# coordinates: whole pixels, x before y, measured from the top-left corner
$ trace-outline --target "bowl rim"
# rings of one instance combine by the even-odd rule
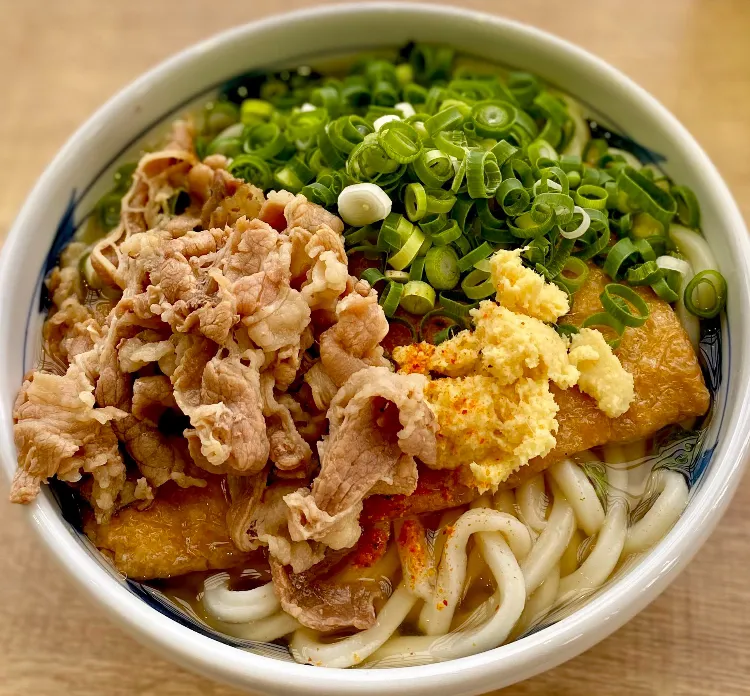
[[[636,567],[584,607],[550,627],[518,641],[472,656],[430,665],[369,671],[365,680],[361,671],[317,668],[272,659],[246,652],[199,634],[154,610],[116,581],[78,543],[46,496],[40,496],[27,511],[33,525],[63,568],[132,635],[186,667],[237,686],[273,692],[288,688],[299,694],[350,694],[353,689],[369,695],[397,685],[405,694],[425,693],[432,688],[460,693],[496,687],[498,676],[504,684],[533,676],[579,654],[616,630],[657,596],[688,563],[717,524],[738,485],[745,465],[750,434],[742,434],[740,424],[750,416],[750,381],[748,371],[737,361],[744,379],[737,379],[739,392],[721,444],[723,457],[711,460],[712,475],[699,492],[700,506],[693,500],[673,529]],[[231,28],[194,44],[154,66],[107,101],[73,134],[48,166],[31,191],[9,231],[0,258],[0,283],[13,276],[13,260],[24,241],[23,232],[34,208],[45,204],[45,190],[54,183],[65,163],[85,141],[88,132],[143,93],[144,88],[180,71],[183,64],[226,42],[282,25],[343,14],[353,16],[386,10],[393,14],[421,12],[445,20],[462,17],[508,30],[546,44],[576,59],[587,70],[617,83],[622,92],[654,118],[663,121],[676,134],[693,167],[700,167],[715,196],[721,201],[730,245],[742,274],[737,283],[744,290],[737,304],[750,305],[750,245],[744,220],[723,179],[698,143],[662,104],[623,73],[583,48],[535,27],[508,18],[460,8],[392,1],[325,5],[277,15]],[[3,457],[14,450],[4,428],[0,436]],[[745,346],[750,342],[750,326],[740,324],[732,329],[740,333]],[[0,307],[0,326],[7,325],[9,309]]]

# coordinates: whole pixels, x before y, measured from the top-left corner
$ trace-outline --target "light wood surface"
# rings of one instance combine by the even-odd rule
[[[311,1],[231,0],[208,2],[197,0],[48,0],[41,2],[0,0],[0,238],[4,236],[23,200],[48,161],[79,124],[128,81],[173,52],[213,32],[269,14],[315,4]],[[747,219],[750,209],[750,0],[475,0],[462,5],[521,19],[581,44],[617,66],[662,100],[697,137],[729,182]],[[671,588],[629,624],[589,652],[554,670],[501,692],[506,696],[535,695],[554,696],[650,694],[668,696],[750,694],[750,525],[745,518],[750,504],[750,490],[743,484],[726,517],[687,570]],[[19,507],[0,503],[0,695],[193,696],[200,694],[226,696],[240,693],[196,676],[165,661],[126,636],[83,597],[46,554]]]

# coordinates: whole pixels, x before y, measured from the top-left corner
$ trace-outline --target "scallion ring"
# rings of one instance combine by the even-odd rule
[[[455,195],[443,189],[428,189],[426,192],[426,209],[427,213],[442,213],[446,214],[450,212],[455,204],[457,199]]]
[[[515,216],[519,215],[527,209],[530,203],[530,196],[528,190],[523,186],[522,182],[515,178],[508,178],[503,181],[499,187],[495,197],[505,214],[509,216]]]
[[[588,230],[591,223],[591,219],[589,213],[584,209],[576,205],[573,210],[574,215],[578,213],[581,217],[581,222],[575,229],[568,231],[560,228],[560,235],[567,239],[577,239],[584,235]]]
[[[377,132],[377,136],[381,145],[390,158],[401,164],[406,164],[414,161],[419,155],[422,149],[422,145],[417,130],[410,124],[400,120],[391,120],[383,125]]]
[[[608,283],[600,295],[600,300],[605,310],[618,321],[626,326],[635,327],[640,327],[647,321],[650,311],[646,302],[631,287],[615,283]]]
[[[599,186],[585,184],[578,187],[575,193],[575,200],[576,204],[582,207],[586,207],[601,210],[606,209],[608,195],[606,190]]]
[[[609,251],[603,267],[604,272],[613,280],[617,280],[624,275],[623,266],[628,262],[633,260],[639,253],[637,249],[629,238],[623,238],[618,241]]]
[[[395,313],[399,306],[400,301],[404,288],[403,284],[396,282],[389,282],[385,289],[380,295],[379,302],[386,317],[392,317]]]
[[[464,277],[461,283],[461,287],[464,293],[469,299],[478,300],[486,298],[494,294],[496,289],[490,274],[476,269],[474,269]]]
[[[431,235],[431,238],[434,245],[439,246],[443,246],[457,241],[462,236],[462,232],[456,221],[451,218],[440,231]]]
[[[620,172],[617,180],[620,188],[627,196],[631,205],[648,213],[661,223],[666,231],[677,210],[677,204],[672,196],[639,171],[626,165]]]
[[[694,192],[687,186],[682,185],[671,187],[671,193],[677,205],[676,216],[679,222],[684,225],[691,228],[700,228],[700,208],[698,200]]]
[[[726,304],[727,292],[727,284],[723,275],[718,271],[710,269],[697,273],[686,286],[684,293],[684,302],[688,311],[696,316],[706,319],[714,318],[722,311]],[[699,290],[703,286],[712,289],[712,303],[707,305],[704,301],[707,294],[704,290],[701,294]],[[700,300],[696,300],[696,290],[700,296]]]
[[[390,198],[378,185],[371,183],[360,183],[348,186],[342,190],[338,197],[338,208],[339,214],[343,221],[349,225],[358,227],[371,224],[384,219],[391,213],[392,203]]]
[[[411,280],[405,284],[400,300],[400,305],[405,311],[415,315],[423,315],[435,308],[435,291],[433,287],[424,281],[416,280]]]
[[[289,142],[277,123],[270,122],[268,123],[262,123],[252,126],[246,131],[246,135],[243,143],[243,148],[247,154],[254,155],[262,159],[267,160],[274,158],[277,155],[287,146]]]
[[[458,260],[459,269],[462,273],[468,271],[472,266],[476,268],[478,264],[489,257],[494,251],[493,247],[488,242],[484,242],[477,247],[471,250]],[[489,269],[481,268],[480,270],[486,271]]]
[[[376,284],[382,281],[386,280],[386,276],[377,268],[367,268],[360,274],[360,279],[365,280],[370,286],[374,288]]]
[[[416,183],[407,184],[404,194],[404,206],[407,217],[413,222],[417,222],[423,218],[427,212],[427,195],[424,186],[420,183]]]
[[[468,152],[466,156],[466,176],[469,196],[473,198],[489,198],[495,194],[502,181],[502,176],[495,157],[491,152],[474,149]]]
[[[449,246],[437,246],[430,249],[426,254],[424,271],[427,279],[433,288],[440,290],[449,290],[453,288],[458,284],[460,277],[460,272],[458,266],[458,257],[455,251]]]
[[[634,286],[651,285],[663,278],[663,273],[657,264],[655,260],[650,260],[632,267],[627,270],[626,277],[628,283]]]
[[[581,288],[587,279],[589,274],[589,269],[586,263],[580,259],[570,255],[566,260],[561,272],[556,278],[565,284],[571,293],[574,293]]]
[[[619,347],[623,335],[625,330],[625,325],[610,314],[606,312],[600,312],[589,316],[581,323],[581,328],[592,328],[601,332],[613,350]],[[607,338],[607,329],[614,332],[614,338]]]
[[[228,167],[229,173],[238,178],[253,184],[261,189],[266,189],[271,186],[272,178],[271,170],[268,164],[261,158],[255,155],[240,155],[232,160]]]
[[[471,117],[476,133],[482,137],[498,139],[502,138],[509,133],[517,118],[518,112],[515,107],[506,102],[497,100],[485,100],[475,103],[471,110]]]
[[[443,184],[456,174],[449,156],[436,149],[432,150],[423,150],[418,158],[411,164],[417,177],[426,187],[433,188],[441,188]]]

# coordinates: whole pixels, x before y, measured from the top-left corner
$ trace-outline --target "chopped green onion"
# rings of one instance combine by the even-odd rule
[[[439,188],[454,175],[453,165],[449,156],[436,149],[431,150],[423,150],[420,155],[411,165],[417,177],[426,187],[433,188]]]
[[[424,315],[419,326],[419,338],[424,341],[436,345],[451,337],[464,328],[464,319],[451,313],[443,308],[439,308],[431,311]]]
[[[579,333],[579,328],[574,325],[570,324],[559,324],[554,326],[554,327],[558,334],[562,337],[570,337],[578,333]]]
[[[262,159],[255,155],[240,155],[232,160],[228,167],[229,173],[238,178],[253,184],[259,188],[266,189],[271,186],[272,178],[272,174],[269,165]]]
[[[627,195],[630,204],[648,213],[662,224],[666,231],[677,210],[677,205],[673,197],[640,172],[631,167],[627,166],[621,170],[617,180],[621,190]]]
[[[502,177],[495,156],[490,152],[482,150],[470,150],[466,156],[466,176],[469,196],[473,198],[488,198],[494,195],[501,183]]]
[[[445,227],[440,232],[432,234],[431,237],[433,244],[437,246],[443,246],[457,241],[461,237],[462,232],[456,221],[452,219],[447,221]]]
[[[402,270],[407,267],[418,254],[422,245],[425,241],[425,237],[421,230],[416,226],[412,226],[412,231],[408,238],[400,249],[388,259],[388,263],[394,270]]]
[[[386,276],[377,268],[369,268],[361,273],[360,278],[368,282],[371,287],[375,287],[376,283],[386,280]]]
[[[428,213],[449,213],[455,204],[457,199],[455,195],[443,189],[428,189],[426,192],[426,209]]]
[[[471,310],[479,306],[477,302],[467,304],[463,302],[457,301],[448,296],[444,293],[440,293],[439,298],[440,304],[444,311],[464,321],[468,320]]]
[[[633,260],[639,253],[637,249],[629,238],[623,238],[610,248],[603,269],[608,276],[614,280],[618,280],[624,273],[622,267],[628,262]]]
[[[635,327],[642,326],[648,318],[650,312],[647,303],[631,288],[622,284],[611,283],[606,285],[600,296],[600,301],[607,312],[618,321],[626,326]],[[631,312],[631,307],[635,310]]]
[[[454,106],[444,110],[429,118],[424,124],[426,130],[429,135],[433,137],[438,133],[445,130],[453,130],[463,122],[464,117],[459,108]]]
[[[680,223],[691,228],[696,228],[700,227],[700,207],[695,193],[688,186],[673,186],[670,191],[677,205],[676,216]]]
[[[523,239],[528,239],[544,235],[551,230],[555,223],[555,210],[549,209],[546,217],[541,220],[538,219],[542,212],[537,210],[537,216],[533,216],[530,210],[515,218],[514,223],[508,223],[508,227],[511,233],[516,237]]]
[[[316,136],[325,126],[328,121],[329,115],[327,109],[323,108],[317,108],[309,111],[299,111],[294,113],[289,116],[286,122],[286,129],[288,137],[294,141],[306,141]]]
[[[476,267],[476,264],[489,257],[494,251],[488,242],[483,242],[482,244],[465,254],[458,262],[459,270],[463,273],[473,267]]]
[[[575,201],[578,206],[602,210],[607,207],[607,201],[608,195],[606,190],[600,186],[588,185],[580,185],[576,191],[575,196]]]
[[[651,285],[652,290],[656,293],[658,297],[666,302],[671,303],[675,302],[679,299],[679,295],[672,289],[664,277],[660,277],[653,283]]]
[[[247,154],[253,155],[262,159],[267,160],[274,158],[277,155],[288,145],[288,141],[278,124],[271,122],[267,123],[262,123],[252,126],[246,131],[246,135],[243,143],[243,148]]]
[[[406,164],[414,161],[419,155],[422,149],[422,145],[417,131],[412,125],[400,120],[393,120],[384,124],[377,132],[378,140],[389,157],[400,164]]]
[[[491,151],[495,156],[497,160],[498,166],[502,167],[510,158],[518,153],[518,148],[505,140],[499,140],[496,145],[492,147]]]
[[[496,194],[496,199],[505,214],[509,216],[514,216],[519,215],[526,210],[530,203],[530,196],[528,191],[518,179],[514,178],[507,178],[501,183]]]
[[[589,316],[581,323],[581,328],[592,328],[597,330],[606,335],[606,329],[613,330],[615,334],[614,338],[607,339],[607,341],[614,350],[619,346],[625,330],[625,325],[607,312],[601,312]]]
[[[462,229],[466,229],[468,220],[474,206],[475,201],[474,200],[463,195],[459,195],[450,213],[451,218],[455,220]]]
[[[435,291],[432,286],[425,282],[417,280],[410,280],[404,287],[400,302],[400,306],[406,311],[412,314],[419,315],[423,315],[432,310],[435,305]]]
[[[462,280],[461,287],[467,297],[476,300],[483,299],[492,295],[497,291],[490,275],[486,272],[474,269]]]
[[[559,275],[557,276],[557,280],[565,284],[570,292],[574,293],[581,288],[588,278],[589,273],[589,269],[585,262],[578,258],[573,256],[568,256]]]
[[[378,186],[372,183],[361,183],[348,186],[341,191],[338,197],[338,213],[346,224],[354,226],[365,226],[386,218],[391,212],[392,202],[388,195]]]
[[[424,256],[418,255],[413,261],[410,266],[409,271],[409,280],[417,281],[422,280],[425,264],[425,260]]]
[[[458,266],[458,257],[455,251],[449,246],[437,246],[430,249],[426,254],[424,271],[429,282],[435,289],[442,290],[449,290],[453,288],[459,283],[460,273]]]
[[[727,292],[727,282],[721,273],[715,270],[705,270],[696,274],[687,285],[684,292],[684,302],[688,311],[694,315],[706,319],[714,318],[722,311],[726,304]],[[698,293],[698,300],[695,292],[707,287],[710,291],[710,304],[705,301],[707,292]]]
[[[646,285],[652,285],[663,278],[663,274],[655,260],[650,260],[632,267],[627,270],[626,278],[628,283],[633,286]]]
[[[527,151],[529,161],[533,167],[541,168],[547,166],[551,163],[556,163],[558,159],[558,154],[554,148],[545,140],[539,139],[533,142],[528,146]]]
[[[506,102],[497,100],[478,101],[471,109],[471,118],[477,135],[488,138],[500,139],[509,133],[517,117],[517,111],[514,106]]]
[[[404,198],[404,205],[407,217],[413,222],[421,220],[427,212],[427,195],[424,186],[420,183],[411,183],[406,186]]]
[[[401,283],[390,281],[379,298],[379,303],[383,309],[384,313],[387,317],[392,317],[395,313],[399,306],[400,300],[405,286]]]

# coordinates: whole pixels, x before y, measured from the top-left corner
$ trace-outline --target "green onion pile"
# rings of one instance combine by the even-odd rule
[[[359,58],[345,77],[320,76],[309,69],[266,75],[244,98],[220,99],[206,107],[198,149],[200,157],[218,153],[230,157],[229,172],[266,190],[278,188],[300,193],[343,217],[347,253],[365,262],[361,277],[377,288],[386,316],[422,317],[421,325],[438,315],[449,322],[436,338],[446,338],[449,324],[466,325],[469,309],[495,292],[490,276],[489,257],[498,249],[524,248],[524,263],[573,296],[588,278],[588,261],[600,265],[613,281],[601,296],[605,311],[590,318],[587,325],[613,330],[615,344],[627,326],[640,326],[648,316],[648,307],[631,286],[650,286],[664,301],[684,303],[689,312],[704,319],[717,316],[726,302],[726,282],[714,268],[696,275],[677,251],[669,230],[675,223],[695,231],[700,225],[700,210],[694,193],[687,186],[676,186],[653,165],[643,165],[631,152],[611,148],[606,138],[592,138],[576,102],[552,90],[531,74],[515,71],[501,77],[497,68],[458,58],[448,46],[408,45],[394,61],[372,56]],[[558,330],[569,333],[575,328],[563,325]]]

